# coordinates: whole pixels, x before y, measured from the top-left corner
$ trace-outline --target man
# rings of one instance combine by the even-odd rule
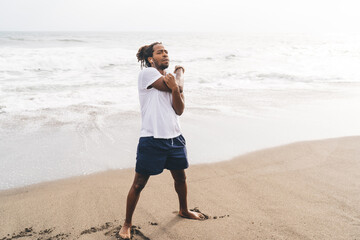
[[[126,218],[122,228],[118,234],[123,238],[131,238],[130,231],[132,224],[132,217],[141,192],[145,186],[150,176],[160,174],[164,168],[170,170],[174,181],[175,189],[178,195],[180,208],[179,213],[181,217],[198,220],[204,218],[202,214],[195,212],[189,211],[187,205],[187,192],[186,177],[184,169],[188,167],[185,139],[181,134],[179,122],[179,116],[184,112],[184,97],[183,93],[184,73],[184,68],[176,65],[174,73],[176,77],[165,71],[169,65],[169,61],[168,52],[160,42],[155,43],[141,47],[137,54],[138,61],[141,61],[141,67],[146,67],[139,73],[138,84],[139,98],[141,107],[142,125],[137,151],[135,174],[134,180],[127,197]]]

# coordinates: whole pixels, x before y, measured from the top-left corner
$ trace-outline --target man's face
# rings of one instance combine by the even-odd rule
[[[152,57],[154,61],[155,67],[163,70],[169,67],[169,61],[168,52],[164,47],[162,44],[158,44],[153,47],[154,52],[153,53],[153,57]]]

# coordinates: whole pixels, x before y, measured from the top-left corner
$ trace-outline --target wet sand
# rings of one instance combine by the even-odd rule
[[[206,214],[209,218],[203,221],[188,220],[177,216],[178,203],[171,176],[168,170],[158,176],[151,177],[140,198],[133,220],[133,239],[291,239],[360,239],[360,137],[356,136],[315,141],[300,142],[254,152],[223,162],[208,164],[192,165],[187,171],[189,207]],[[108,171],[90,175],[43,183],[0,192],[0,239],[119,239],[117,233],[123,223],[125,212],[125,200],[134,175],[134,169]]]

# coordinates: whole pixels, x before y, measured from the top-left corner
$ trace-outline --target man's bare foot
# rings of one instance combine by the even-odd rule
[[[197,220],[201,220],[205,219],[205,216],[202,214],[197,212],[191,211],[187,210],[189,211],[179,211],[179,215],[184,218],[192,219]]]
[[[120,237],[124,239],[130,239],[131,237],[131,224],[124,223],[122,227],[119,232]]]

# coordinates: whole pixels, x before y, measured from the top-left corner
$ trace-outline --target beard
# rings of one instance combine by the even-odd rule
[[[159,68],[162,70],[164,70],[168,68],[169,64],[167,63],[165,63],[167,64],[163,63],[159,65]]]
[[[155,65],[156,68],[159,69],[164,70],[168,68],[169,66],[169,62],[165,63],[163,61],[159,61],[158,63],[158,61],[154,61]]]

